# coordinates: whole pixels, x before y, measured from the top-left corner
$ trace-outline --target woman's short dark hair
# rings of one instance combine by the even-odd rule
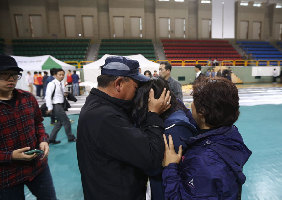
[[[148,104],[149,94],[151,87],[154,91],[154,98],[159,99],[165,87],[168,90],[166,91],[170,90],[169,86],[166,80],[160,77],[156,78],[153,78],[149,81],[145,83],[140,87],[138,89],[134,99],[134,105],[132,113],[132,116],[137,126],[139,126],[145,121],[147,112],[148,112]],[[165,119],[171,114],[177,110],[181,110],[179,109],[185,110],[187,109],[184,105],[178,101],[173,93],[169,93],[171,94],[171,102],[170,100],[171,106],[172,107],[165,112],[160,115],[161,119]]]
[[[234,83],[224,78],[220,77],[214,78],[203,78],[200,80],[195,82],[193,86],[193,95],[194,103],[197,113],[203,114],[206,123],[214,128],[224,126],[230,126],[235,123],[239,116],[239,101],[238,90]]]

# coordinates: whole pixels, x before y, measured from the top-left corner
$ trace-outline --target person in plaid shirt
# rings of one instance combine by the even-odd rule
[[[21,73],[22,69],[18,67],[16,61],[11,56],[0,55],[0,199],[18,200],[25,199],[24,192],[24,185],[26,185],[29,189],[38,199],[55,200],[56,196],[54,187],[51,175],[47,161],[47,157],[49,152],[48,136],[45,132],[44,127],[42,122],[43,120],[38,104],[34,96],[30,93],[19,89],[15,89],[17,82],[21,77]],[[43,151],[43,153],[34,153],[30,155],[23,153],[33,149],[39,149]]]

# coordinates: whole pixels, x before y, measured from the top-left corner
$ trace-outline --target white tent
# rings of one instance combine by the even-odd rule
[[[61,68],[65,70],[76,70],[75,66],[70,65],[59,60],[49,55],[46,55],[42,56],[27,57],[21,56],[12,56],[16,61],[19,67],[23,69],[22,76],[22,77],[18,82],[16,87],[20,89],[27,90],[28,90],[27,82],[26,79],[27,71],[29,71],[33,74],[34,71],[40,72],[47,71],[48,71],[48,73],[51,68]]]
[[[83,67],[84,75],[84,79],[85,83],[89,82],[94,83],[94,87],[97,87],[97,78],[101,73],[101,69],[99,68],[105,64],[105,59],[110,56],[115,56],[113,55],[105,54],[103,57],[96,61],[91,63],[84,66]],[[138,55],[124,56],[133,60],[137,60],[139,63],[141,69],[141,73],[144,73],[144,71],[149,70],[150,70],[153,75],[154,70],[157,70],[158,73],[159,69],[159,64],[148,60],[143,55],[139,54]]]

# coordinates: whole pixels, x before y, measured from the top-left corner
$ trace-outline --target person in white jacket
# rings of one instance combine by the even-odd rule
[[[276,80],[279,76],[279,70],[276,70],[276,68],[274,68],[273,73],[273,83],[277,83],[277,80]]]
[[[33,93],[33,85],[34,81],[33,78],[33,74],[32,76],[30,71],[27,72],[26,81],[27,85],[29,89],[30,94],[31,93]]]
[[[76,137],[72,134],[71,125],[70,121],[65,111],[63,106],[65,97],[63,80],[65,75],[65,73],[63,69],[57,69],[54,76],[55,78],[54,80],[50,82],[47,86],[45,99],[46,101],[46,105],[48,109],[47,114],[48,114],[52,113],[55,117],[57,120],[52,131],[49,139],[49,143],[52,144],[57,144],[61,142],[56,140],[57,135],[63,125],[69,142],[74,142],[76,141]]]

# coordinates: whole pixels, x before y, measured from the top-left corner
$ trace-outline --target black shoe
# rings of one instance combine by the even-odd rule
[[[74,139],[69,139],[68,142],[76,142],[76,138],[72,138]]]
[[[53,140],[49,140],[49,144],[57,144],[61,143],[61,141]]]

